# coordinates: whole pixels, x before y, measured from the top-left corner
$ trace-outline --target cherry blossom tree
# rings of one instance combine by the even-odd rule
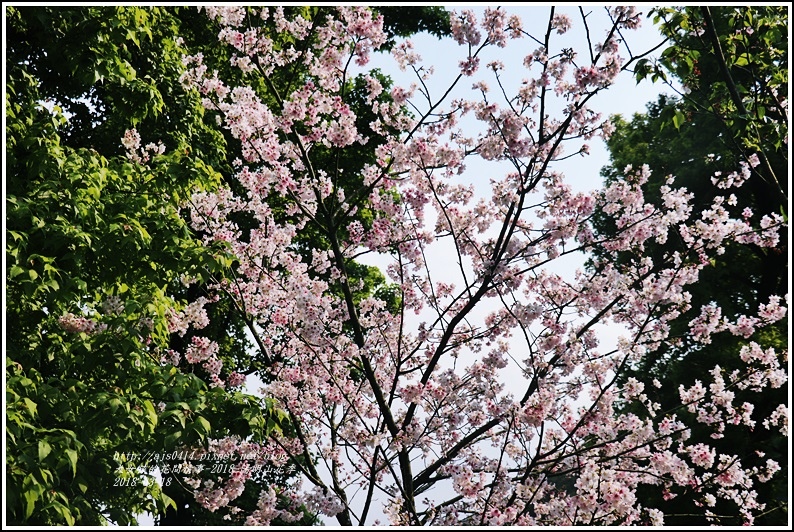
[[[763,424],[787,434],[788,406],[782,403],[772,419],[754,419],[752,403],[734,404],[736,389],[758,393],[787,384],[787,354],[753,342],[741,348],[742,369],[726,372],[715,366],[707,381],[679,389],[680,407],[662,412],[635,378],[618,385],[618,376],[650,350],[671,341],[669,323],[691,307],[688,289],[729,242],[775,247],[784,218],[777,215],[731,217],[726,206],[738,201],[729,189],[704,209],[693,209],[693,196],[669,175],[655,204],[642,195],[648,167],[630,168],[600,191],[576,192],[557,165],[568,156],[587,153],[586,141],[611,134],[611,125],[590,105],[645,54],[626,46],[642,15],[633,8],[606,8],[606,27],[596,28],[593,14],[581,10],[578,20],[551,8],[543,32],[536,34],[502,9],[486,9],[480,20],[470,10],[451,15],[453,38],[460,46],[459,73],[439,96],[430,90],[431,71],[408,40],[391,50],[400,67],[417,74],[415,85],[393,88],[385,99],[381,83],[364,71],[372,51],[385,42],[381,19],[364,7],[342,7],[324,22],[285,17],[280,7],[255,12],[274,21],[280,40],[247,26],[244,9],[204,8],[221,26],[219,42],[234,49],[233,65],[264,78],[267,101],[252,86],[230,85],[206,67],[200,55],[185,57],[184,86],[200,91],[204,105],[241,144],[236,179],[244,192],[195,193],[189,204],[192,226],[210,243],[225,245],[235,264],[212,289],[234,299],[267,366],[262,370],[263,394],[285,413],[284,429],[257,443],[230,438],[213,442],[211,452],[241,458],[226,478],[187,478],[199,503],[214,511],[235,513],[234,499],[254,470],[293,463],[302,481],[264,491],[247,524],[267,525],[275,518],[289,520],[301,505],[345,524],[369,524],[385,515],[392,524],[553,525],[663,524],[665,515],[636,497],[638,486],[655,486],[667,496],[697,497],[707,513],[720,500],[750,525],[763,508],[753,487],[775,475],[781,466],[770,459],[764,468],[744,467],[738,456],[719,454],[707,443],[689,441],[692,423],[709,429],[719,439],[728,424]],[[359,181],[340,180],[343,170],[328,163],[371,140],[357,128],[346,83],[358,74],[367,80],[374,130],[387,140],[376,147],[376,161],[363,165]],[[691,324],[691,339],[706,343],[717,333],[747,337],[757,328],[786,317],[787,302],[775,296],[759,306],[755,315],[729,321],[713,306],[704,306]],[[370,257],[381,262],[397,288],[397,308],[375,295],[358,297],[351,266]],[[282,64],[303,63],[306,74],[292,91],[267,82]],[[482,57],[492,48],[510,50],[520,63],[487,62],[484,69],[495,89],[480,77]],[[679,239],[686,249],[650,259],[644,246]],[[327,249],[305,250],[295,235],[309,227],[328,243]],[[592,224],[596,211],[613,219],[617,231],[607,237],[596,236]],[[596,248],[601,250],[591,269],[570,270],[571,261]],[[515,89],[502,80],[505,69],[524,69],[525,81]],[[602,334],[609,328],[622,331],[617,342]],[[311,50],[292,46],[313,35]],[[234,222],[243,216],[256,222],[243,228]],[[455,95],[472,84],[469,98]],[[466,173],[467,165],[490,169]]]

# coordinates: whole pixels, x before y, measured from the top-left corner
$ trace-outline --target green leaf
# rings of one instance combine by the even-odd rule
[[[194,422],[194,428],[196,428],[196,432],[200,434],[201,436],[205,436],[209,434],[211,429],[211,426],[208,420],[201,416],[198,416]],[[196,426],[196,425],[200,426],[200,430]]]
[[[151,401],[145,400],[143,403],[143,407],[146,415],[151,426],[154,427],[156,426],[159,419],[155,408]]]
[[[176,502],[168,495],[161,491],[160,494],[160,500],[162,504],[162,509],[165,510],[169,507],[176,509]]]
[[[33,490],[28,490],[23,493],[23,497],[25,498],[25,511],[24,515],[26,520],[31,517],[35,508],[35,503],[38,498],[38,493]]]
[[[35,415],[37,412],[37,406],[35,402],[34,402],[30,399],[26,397],[22,399],[26,408],[31,414],[31,415]]]
[[[108,403],[110,407],[111,411],[111,413],[115,414],[117,410],[123,406],[122,401],[117,398],[114,397],[109,400]]]
[[[267,434],[270,434],[274,432],[278,435],[282,435],[282,430],[278,423],[272,418],[267,418],[266,429]]]
[[[64,452],[72,467],[72,473],[75,477],[77,473],[77,468],[78,454],[76,450],[72,449],[65,449]]]
[[[674,115],[672,119],[672,122],[674,126],[677,130],[680,130],[681,124],[682,126],[686,119],[686,117],[683,112],[679,111],[681,110],[676,110]]]
[[[11,269],[9,275],[9,277],[13,279],[15,277],[24,273],[25,269],[17,265],[13,265]]]
[[[51,453],[52,449],[48,442],[45,440],[40,440],[38,443],[38,458],[40,462],[42,461]]]
[[[181,410],[169,410],[165,412],[160,416],[164,419],[170,416],[175,417],[179,422],[182,427],[185,428],[186,418],[184,412]]]
[[[75,522],[74,516],[67,506],[62,503],[57,501],[53,501],[50,506],[52,506],[57,511],[68,526],[73,526]]]
[[[174,447],[180,440],[182,436],[182,431],[174,431],[174,432],[167,434],[164,439],[164,446],[166,449],[170,449]]]

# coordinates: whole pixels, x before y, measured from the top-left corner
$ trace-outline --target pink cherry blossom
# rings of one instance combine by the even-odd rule
[[[719,367],[679,387],[679,412],[664,410],[639,379],[618,380],[622,372],[658,347],[672,343],[671,321],[691,310],[689,340],[708,344],[718,334],[750,339],[758,329],[787,317],[781,296],[731,317],[715,304],[693,309],[689,289],[728,244],[777,247],[784,221],[780,215],[742,211],[736,196],[718,197],[703,208],[670,175],[655,203],[643,193],[651,169],[630,167],[601,189],[577,193],[556,165],[569,154],[587,154],[586,141],[597,135],[608,137],[614,128],[590,104],[593,96],[609,88],[636,60],[616,37],[640,25],[641,13],[630,7],[607,8],[610,24],[585,52],[559,49],[575,27],[573,18],[553,11],[541,35],[515,43],[529,31],[517,16],[487,7],[480,22],[471,10],[451,14],[452,39],[461,46],[460,76],[476,76],[471,97],[438,98],[427,83],[431,73],[407,40],[391,50],[397,67],[418,75],[413,86],[385,88],[373,75],[363,73],[365,110],[353,105],[345,85],[385,40],[381,19],[362,6],[351,6],[320,22],[286,17],[281,7],[260,11],[281,35],[277,47],[268,32],[246,27],[239,8],[204,8],[220,26],[219,42],[235,54],[234,65],[249,74],[255,57],[265,79],[278,67],[299,61],[306,74],[284,93],[263,95],[249,86],[230,86],[207,68],[200,55],[186,57],[182,82],[241,144],[232,187],[194,193],[188,205],[191,224],[207,243],[223,242],[235,259],[234,277],[207,287],[242,308],[263,361],[264,395],[290,419],[291,431],[273,431],[265,442],[212,441],[210,448],[231,453],[256,444],[255,457],[241,461],[226,478],[188,477],[198,503],[213,511],[228,511],[256,467],[282,467],[292,459],[300,475],[295,484],[264,489],[246,523],[265,527],[275,519],[294,520],[301,504],[342,524],[370,524],[369,508],[376,503],[394,525],[661,525],[665,514],[637,496],[639,487],[652,486],[669,498],[692,491],[704,508],[730,504],[749,523],[764,509],[752,485],[773,477],[776,463],[755,469],[691,436],[696,425],[718,440],[729,426],[755,427],[760,422],[751,402],[738,402],[736,390],[757,393],[786,384],[785,354],[751,341],[735,350],[744,367],[731,372]],[[362,186],[345,184],[326,154],[372,146],[357,127],[364,110],[378,118],[369,125],[385,138],[359,170]],[[194,334],[183,356],[187,364],[202,365],[214,387],[238,387],[244,379],[235,367],[223,368],[215,343]],[[377,295],[364,294],[348,267],[361,257],[377,257],[398,297],[396,313]],[[169,331],[183,335],[208,325],[204,296],[170,313]],[[597,248],[604,254],[585,271],[565,274],[564,260]],[[750,157],[715,185],[736,186],[751,178],[757,160]],[[646,245],[674,239],[688,250],[648,256]],[[500,76],[510,68],[522,69],[525,82],[510,95]],[[307,251],[299,235],[307,228],[324,237],[329,247]],[[783,404],[763,426],[786,430],[788,410]],[[617,229],[613,235],[598,236],[595,214],[607,216]],[[491,47],[500,54],[486,72],[477,72],[482,54]],[[470,179],[465,168],[474,160],[493,166]],[[600,336],[600,326],[620,329],[620,339],[611,343]],[[234,221],[242,216],[255,222],[243,231]],[[179,353],[165,353],[163,362],[179,363]],[[124,145],[138,146],[131,132]],[[487,91],[486,73],[496,90]]]

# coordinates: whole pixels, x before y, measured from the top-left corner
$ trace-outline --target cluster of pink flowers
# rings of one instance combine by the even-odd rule
[[[180,362],[181,358],[180,353],[174,350],[170,349],[166,349],[163,353],[160,360],[161,364],[165,365],[170,364],[174,366],[178,366]]]
[[[557,34],[563,34],[570,30],[572,26],[572,20],[567,14],[557,13],[553,16],[551,26],[556,30]]]
[[[210,377],[210,386],[215,387],[225,387],[226,383],[219,377],[223,367],[223,363],[217,356],[219,348],[217,343],[204,337],[196,336],[192,336],[190,345],[187,348],[184,354],[184,359],[189,364],[197,364],[201,363],[203,368],[207,371]],[[167,362],[178,361],[179,357],[178,353],[171,353],[170,359],[166,358]],[[236,382],[240,378],[235,378]]]
[[[103,331],[108,327],[104,324],[99,323],[93,319],[75,315],[72,313],[67,313],[58,318],[58,323],[61,328],[67,332],[72,333],[84,333],[92,335]]]
[[[617,23],[619,28],[636,29],[641,26],[642,17],[642,13],[638,11],[636,7],[630,6],[617,6],[610,9],[610,14]]]
[[[153,143],[149,143],[142,147],[140,146],[141,140],[140,135],[135,128],[127,130],[121,140],[121,144],[126,150],[126,156],[134,162],[141,164],[146,164],[153,156],[165,154],[165,145],[159,140],[157,144]]]
[[[205,327],[209,324],[208,316],[204,307],[210,300],[202,296],[191,302],[180,312],[170,309],[168,316],[168,326],[169,332],[181,334],[179,335],[183,337],[191,326],[196,329],[201,329]]]
[[[507,13],[501,8],[494,9],[492,8],[486,8],[484,12],[483,19],[481,23],[482,27],[487,31],[487,38],[489,42],[496,45],[501,48],[505,47],[507,43],[508,34],[505,30],[507,29],[506,21],[507,17]]]
[[[702,307],[700,315],[689,323],[693,339],[704,344],[711,343],[711,335],[724,331],[730,331],[733,335],[750,338],[759,327],[778,322],[786,316],[788,312],[787,306],[781,304],[782,300],[779,296],[771,296],[768,304],[760,304],[757,317],[740,316],[733,322],[722,316],[721,308],[712,303]]]
[[[236,372],[232,372],[227,379],[227,384],[230,388],[234,388],[238,387],[242,385],[246,382],[246,375]]]
[[[242,511],[231,504],[243,494],[246,482],[258,471],[268,466],[268,459],[279,452],[274,448],[243,440],[236,437],[225,437],[220,439],[210,439],[206,447],[192,447],[183,449],[186,455],[190,456],[192,461],[183,463],[179,469],[185,484],[193,488],[196,501],[211,512],[224,513],[225,520]],[[281,488],[270,487],[260,494],[257,510],[246,517],[246,525],[268,526],[272,520],[276,518],[288,522],[302,518],[299,499]],[[206,467],[207,463],[224,465],[219,468]]]
[[[124,310],[124,304],[119,296],[110,296],[105,299],[102,304],[102,312],[106,315],[117,315],[121,314]]]
[[[195,336],[191,338],[191,345],[186,349],[185,358],[188,363],[194,364],[214,357],[218,350],[217,343],[206,338]]]
[[[720,188],[725,189],[733,187],[739,188],[751,177],[751,164],[744,161],[739,162],[740,167],[739,171],[735,171],[722,178],[722,172],[716,172],[711,180],[713,184]],[[751,163],[756,167],[759,163],[757,155],[753,154],[751,157]]]
[[[478,28],[475,14],[470,10],[464,10],[461,14],[452,16],[450,20],[453,37],[458,44],[467,44],[471,46],[476,46],[480,43],[482,36]]]

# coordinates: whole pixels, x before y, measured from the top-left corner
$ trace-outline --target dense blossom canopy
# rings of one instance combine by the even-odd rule
[[[429,73],[408,41],[392,49],[399,66],[417,72],[417,85],[393,88],[385,100],[378,80],[367,79],[375,129],[387,138],[376,150],[377,160],[364,166],[357,188],[342,186],[337,168],[316,165],[317,153],[337,153],[370,140],[357,129],[345,82],[384,40],[380,19],[363,7],[341,7],[337,16],[321,22],[285,17],[280,9],[260,9],[262,18],[273,17],[283,42],[301,42],[311,30],[319,37],[310,49],[273,45],[272,37],[246,27],[240,8],[209,8],[206,14],[221,23],[220,41],[235,48],[234,62],[243,72],[256,68],[266,80],[279,65],[301,61],[308,73],[292,92],[267,87],[277,105],[267,105],[250,86],[229,86],[206,68],[200,55],[187,57],[183,83],[200,91],[204,104],[243,145],[236,176],[244,191],[194,194],[190,204],[193,227],[209,241],[224,241],[237,262],[234,276],[214,288],[236,299],[250,320],[259,347],[269,360],[263,392],[288,413],[292,429],[272,436],[252,462],[280,464],[297,459],[305,484],[284,488],[291,498],[344,523],[367,523],[377,500],[393,524],[661,524],[665,515],[635,497],[638,485],[657,485],[672,497],[683,487],[709,507],[718,499],[730,501],[749,524],[762,508],[752,487],[779,469],[773,460],[763,469],[745,469],[737,456],[716,453],[707,443],[689,442],[690,428],[678,413],[661,411],[635,379],[616,385],[621,370],[670,338],[668,323],[690,307],[688,288],[729,241],[776,247],[783,218],[775,214],[731,216],[737,198],[729,192],[749,178],[759,158],[751,157],[726,180],[714,175],[715,184],[727,191],[702,212],[692,210],[692,195],[669,177],[660,204],[649,203],[642,194],[649,168],[626,168],[624,177],[593,193],[576,193],[553,167],[568,145],[612,132],[609,122],[588,107],[592,97],[609,86],[637,57],[622,55],[623,34],[640,25],[640,14],[632,8],[612,8],[603,39],[577,54],[556,41],[574,27],[570,17],[552,11],[545,36],[529,36],[519,18],[489,7],[480,22],[470,10],[452,15],[452,33],[463,52],[457,84],[479,71],[481,51],[528,35],[537,47],[522,60],[527,76],[518,93],[496,101],[483,81],[475,84],[481,99],[435,100],[422,82]],[[787,381],[782,355],[752,342],[741,349],[746,369],[726,374],[717,366],[707,381],[680,390],[681,405],[719,437],[727,424],[755,425],[751,403],[733,404],[733,389],[780,387]],[[347,269],[353,259],[374,253],[388,258],[387,274],[399,286],[400,302],[396,313],[375,295],[356,302]],[[760,306],[757,315],[733,322],[720,318],[719,308],[705,307],[691,328],[699,342],[723,331],[747,338],[758,327],[786,317],[785,302],[776,296]],[[460,175],[470,157],[508,164],[513,170],[490,176],[491,194],[481,199]],[[555,271],[555,260],[595,247],[604,250],[592,268],[567,278]],[[261,525],[290,514],[272,491],[264,492],[248,523]],[[330,242],[329,251],[315,250],[308,262],[295,240],[297,232],[312,225]],[[234,487],[197,486],[197,498],[216,510],[233,502]],[[687,249],[655,260],[643,254],[646,242],[662,242],[679,238]],[[618,229],[612,237],[596,237],[590,223],[595,210],[610,216]],[[598,324],[619,325],[625,332],[614,347],[599,341]],[[429,250],[441,243],[451,250],[442,266],[428,261]],[[245,232],[233,220],[245,212],[257,222]],[[645,414],[617,413],[618,404],[640,404]],[[366,226],[351,217],[362,207],[375,213]],[[501,89],[501,62],[488,65]],[[634,260],[613,262],[609,255],[629,252]],[[285,205],[288,222],[274,212],[273,204]],[[462,122],[471,116],[482,126],[477,132]],[[558,116],[549,112],[555,99],[562,104]],[[247,465],[234,474],[245,477]]]

